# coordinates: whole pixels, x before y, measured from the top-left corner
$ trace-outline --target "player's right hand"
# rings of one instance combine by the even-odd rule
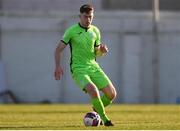
[[[63,75],[63,71],[62,67],[56,67],[54,74],[55,80],[60,80],[61,76]]]

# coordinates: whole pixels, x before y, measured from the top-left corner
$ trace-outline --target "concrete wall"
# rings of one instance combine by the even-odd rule
[[[89,97],[85,94],[76,86],[71,77],[69,67],[69,55],[70,57],[69,46],[64,50],[62,61],[63,61],[64,75],[61,81],[55,81],[53,77],[54,67],[54,50],[64,31],[64,29],[77,22],[78,18],[76,17],[77,13],[67,12],[58,13],[54,12],[45,16],[43,13],[25,15],[18,13],[7,13],[0,17],[0,19],[2,30],[2,43],[1,47],[3,64],[6,65],[8,82],[7,85],[8,89],[12,90],[19,99],[23,102],[38,102],[47,99],[53,102],[60,102],[75,103],[79,102],[84,103],[89,102]],[[109,47],[110,52],[106,57],[100,58],[97,60],[112,81],[117,89],[118,95],[116,102],[119,103],[153,103],[155,98],[154,97],[152,66],[153,39],[152,28],[153,24],[152,17],[150,12],[106,12],[96,12],[96,16],[93,23],[100,28],[102,35],[102,42],[106,43]],[[176,103],[176,99],[180,96],[180,69],[179,71],[180,63],[179,54],[180,46],[180,15],[177,13],[171,13],[161,12],[161,18],[158,24],[158,35],[160,48],[159,51],[159,75],[159,87],[158,102],[163,103]]]
[[[44,11],[44,13],[48,13],[48,12],[53,10],[54,11],[70,11],[74,10],[75,11],[79,10],[79,6],[89,3],[94,5],[95,9],[97,10],[101,9],[102,1],[103,0],[99,0],[93,1],[95,3],[92,3],[92,0],[1,0],[2,2],[2,9],[6,11],[21,11],[25,12],[32,11]]]
[[[119,9],[117,10],[143,10],[141,11],[148,10],[152,10],[152,6],[153,0],[104,0],[102,1],[103,5],[103,9],[115,10]],[[180,1],[178,0],[159,0],[160,6],[160,10],[164,10],[163,11],[167,10],[170,11],[168,10],[175,11],[180,10]]]
[[[93,4],[96,10],[121,10],[151,10],[152,8],[152,1],[154,0],[1,0],[0,2],[2,6],[2,9],[8,11],[21,11],[25,12],[32,11],[38,11],[40,10],[45,12],[46,13],[51,10],[66,11],[74,10],[74,11],[78,10],[80,5],[84,4],[89,3]],[[178,11],[180,10],[180,1],[178,0],[159,0],[160,4],[160,10],[165,10]]]

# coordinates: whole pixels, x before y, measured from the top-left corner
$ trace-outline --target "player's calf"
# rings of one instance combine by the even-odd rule
[[[115,87],[111,84],[109,84],[109,85],[102,89],[102,91],[112,102],[116,97],[117,93]]]

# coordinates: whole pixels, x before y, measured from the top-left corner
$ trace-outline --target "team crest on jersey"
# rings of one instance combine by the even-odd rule
[[[89,32],[90,36],[93,38],[94,37],[94,33],[93,32]]]

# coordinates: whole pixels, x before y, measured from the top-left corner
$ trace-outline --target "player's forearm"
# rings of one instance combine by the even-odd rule
[[[64,43],[60,42],[57,46],[55,50],[55,63],[56,67],[60,67],[61,63],[60,64],[61,60],[61,54],[64,49],[66,46]]]
[[[59,67],[60,66],[61,56],[61,51],[57,48],[56,47],[55,54],[55,63],[56,67]]]
[[[100,44],[99,46],[95,48],[96,57],[97,56],[104,56],[108,51],[108,49],[106,45],[104,44]]]
[[[96,46],[95,53],[97,57],[100,57],[106,54],[102,52],[100,48],[100,47],[101,46],[97,47]]]
[[[99,57],[104,55],[104,53],[102,53],[100,49],[99,49],[95,50],[96,57],[97,55]]]

